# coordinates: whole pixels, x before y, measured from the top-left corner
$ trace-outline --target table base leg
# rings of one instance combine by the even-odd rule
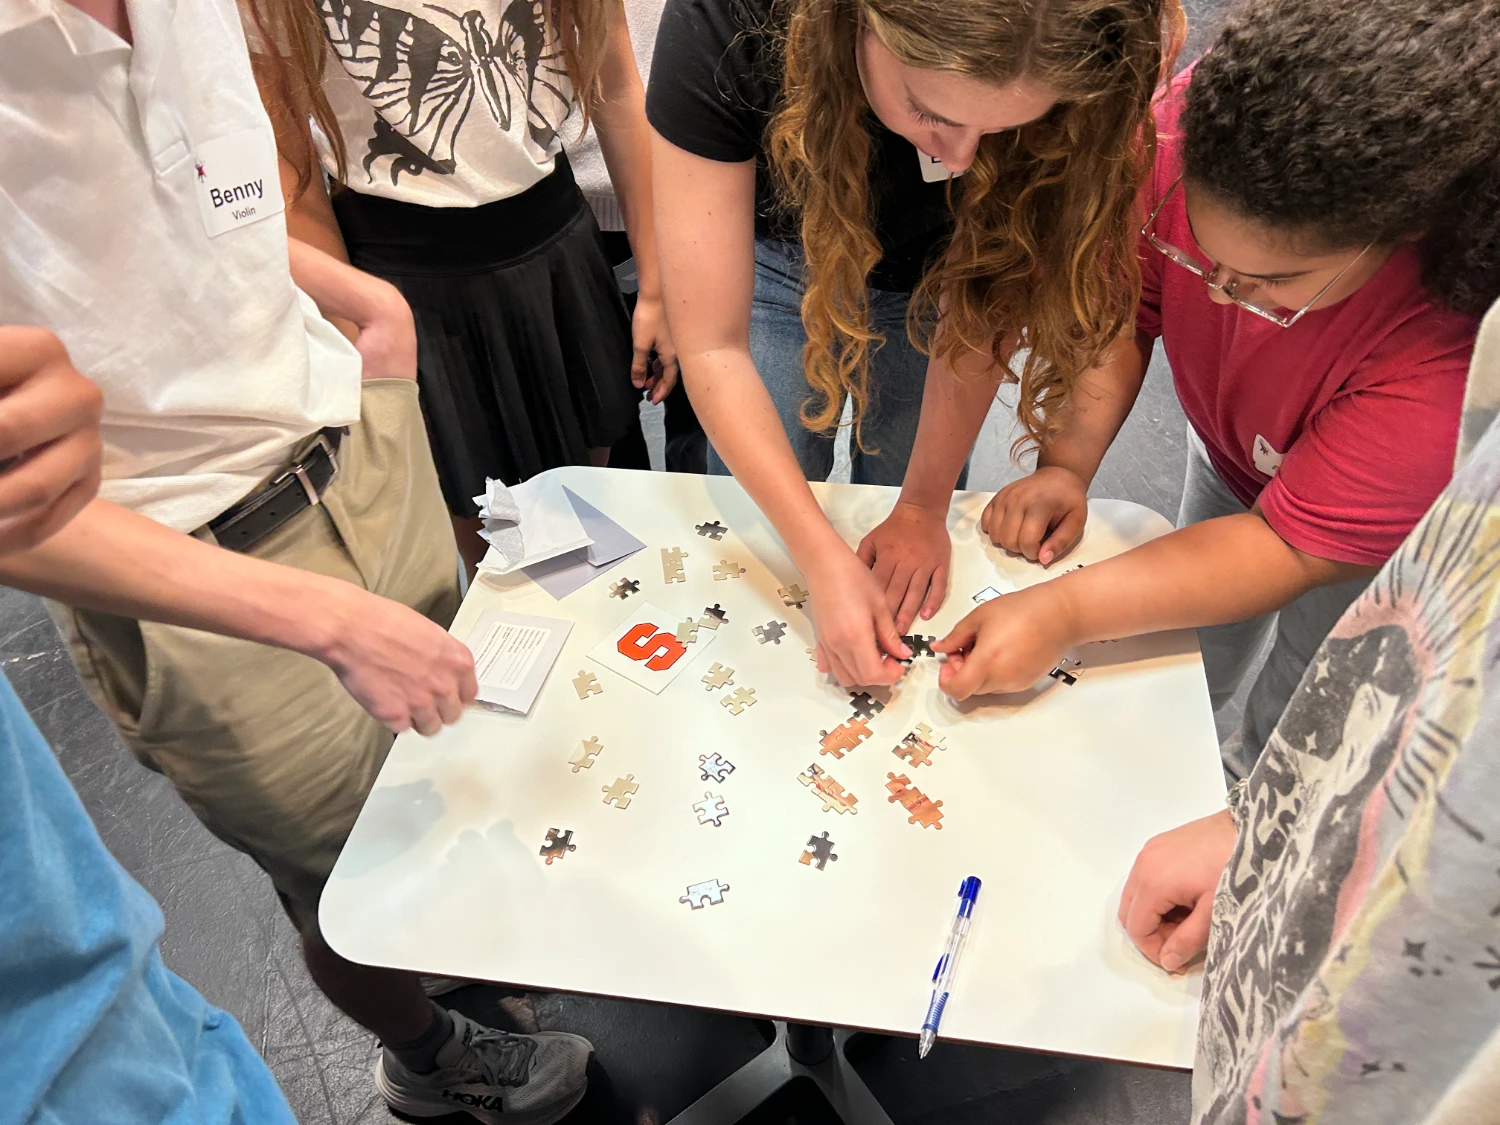
[[[670,1121],[668,1125],[735,1125],[793,1079],[806,1077],[816,1084],[844,1125],[892,1125],[891,1120],[845,1058],[844,1049],[852,1031],[821,1029],[832,1038],[833,1048],[822,1061],[810,1066],[797,1062],[788,1051],[788,1024],[777,1021],[775,1040],[765,1051],[725,1079]],[[818,1029],[799,1029],[804,1037]]]

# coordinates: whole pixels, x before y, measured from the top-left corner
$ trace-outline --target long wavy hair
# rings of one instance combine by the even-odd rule
[[[1479,314],[1500,296],[1500,0],[1249,0],[1236,8],[1212,49],[1193,71],[1182,116],[1185,173],[1193,183],[1241,214],[1317,248],[1333,250],[1416,239],[1428,292],[1452,309]]]
[[[297,197],[307,190],[320,164],[308,122],[313,121],[329,142],[337,168],[337,180],[344,181],[347,169],[347,151],[333,111],[321,86],[329,50],[320,0],[238,0],[250,44],[252,65],[263,91],[270,91],[265,103],[276,130],[280,153],[298,173]],[[619,0],[542,0],[545,22],[561,48],[576,103],[581,108],[580,135],[602,94],[601,73],[607,44],[609,11]]]
[[[873,119],[856,66],[857,37],[868,28],[902,64],[958,74],[999,86],[1024,77],[1057,91],[1058,103],[1037,121],[982,139],[972,167],[949,183],[956,228],[946,249],[927,269],[912,302],[906,331],[917,347],[953,360],[970,350],[988,353],[1019,389],[1020,448],[1043,445],[1056,430],[1074,384],[1132,324],[1139,295],[1138,194],[1154,158],[1153,93],[1168,76],[1186,29],[1180,0],[780,0],[782,90],[766,136],[769,161],[783,204],[798,217],[806,265],[802,317],[807,339],[803,365],[812,394],[801,411],[807,428],[826,431],[836,423],[844,395],[852,400],[856,435],[870,401],[869,361],[884,338],[870,327],[866,279],[882,253],[872,226],[868,173]]]

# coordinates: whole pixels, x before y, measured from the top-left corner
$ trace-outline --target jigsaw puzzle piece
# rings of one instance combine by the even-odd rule
[[[572,680],[573,685],[577,694],[580,699],[585,699],[592,695],[602,693],[602,687],[593,673],[581,669],[578,676]]]
[[[833,851],[834,842],[829,839],[828,831],[824,831],[820,836],[813,836],[808,839],[807,846],[810,850],[803,852],[798,861],[805,865],[815,865],[818,870],[822,871],[830,860],[835,861],[839,858]]]
[[[576,773],[583,769],[591,768],[595,759],[602,751],[603,747],[595,735],[580,743],[580,753],[571,760],[572,772]]]
[[[798,779],[804,786],[808,786],[823,804],[824,812],[832,810],[842,814],[847,812],[856,814],[858,810],[853,807],[857,802],[857,797],[844,791],[843,787],[816,764],[812,764],[803,773],[798,775]]]
[[[571,842],[573,834],[572,830],[561,832],[555,828],[549,828],[546,838],[539,852],[544,859],[546,864],[550,866],[555,859],[563,859],[568,852],[576,851],[576,846]]]
[[[807,591],[797,584],[778,588],[778,595],[787,607],[796,608],[802,608],[809,596]]]
[[[710,538],[716,541],[720,540],[729,529],[716,521],[695,525],[695,529],[698,535]]]
[[[639,581],[622,577],[619,581],[610,586],[610,596],[618,598],[622,600],[639,591]]]
[[[872,733],[864,719],[852,719],[837,727],[832,731],[820,731],[821,741],[819,754],[832,754],[836,758],[842,758],[844,754],[858,747]]]
[[[700,909],[709,904],[719,905],[723,900],[723,895],[731,887],[717,879],[713,879],[688,886],[684,895],[679,898],[679,903],[688,903],[693,910]]]
[[[928,763],[931,755],[942,747],[943,739],[935,734],[927,724],[918,724],[914,730],[908,733],[892,752],[896,756],[906,761],[915,768]]]
[[[887,801],[892,802],[900,801],[904,807],[909,807],[909,802],[913,802],[922,795],[912,787],[910,778],[905,775],[897,775],[889,771],[887,787],[891,794]]]
[[[786,623],[772,620],[765,625],[755,627],[752,631],[761,644],[772,643],[779,645],[786,630]]]
[[[754,688],[738,688],[736,691],[721,698],[720,703],[734,715],[739,715],[748,707],[753,706],[756,702]]]
[[[735,767],[733,763],[724,759],[716,752],[711,755],[699,755],[701,775],[702,780],[714,780],[722,783],[727,776],[734,771]]]
[[[680,548],[661,548],[663,576],[664,582],[668,584],[685,581],[683,560],[688,554]]]
[[[919,800],[909,805],[903,805],[909,813],[908,822],[912,824],[920,824],[925,828],[932,827],[941,830],[942,826],[941,821],[943,815],[941,811],[942,801],[933,801],[925,795],[919,795]]]
[[[719,564],[715,564],[713,568],[713,579],[719,581],[729,579],[737,579],[747,572],[734,561],[723,559]]]
[[[733,685],[733,677],[735,673],[735,669],[727,667],[718,662],[712,662],[707,674],[701,677],[701,682],[706,685],[706,690],[710,691]]]
[[[601,789],[605,795],[602,803],[613,804],[616,808],[623,809],[627,808],[631,802],[631,798],[638,790],[639,786],[634,781],[632,773],[623,778],[619,778],[612,784]]]
[[[697,812],[699,825],[711,823],[716,827],[721,826],[722,819],[730,812],[721,797],[717,797],[711,792],[705,792],[703,800],[694,804],[693,808]]]

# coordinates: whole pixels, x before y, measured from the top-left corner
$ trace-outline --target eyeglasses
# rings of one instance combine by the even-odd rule
[[[1316,305],[1337,283],[1375,244],[1371,242],[1352,259],[1300,309],[1289,316],[1275,311],[1279,306],[1268,297],[1266,304],[1260,304],[1253,298],[1241,297],[1238,292],[1240,278],[1236,276],[1225,282],[1215,280],[1223,267],[1200,262],[1187,252],[1159,238],[1153,230],[1159,214],[1183,180],[1179,175],[1141,229],[1141,234],[1149,240],[1152,246],[1168,258],[1201,278],[1209,288],[1222,293],[1238,306],[1283,328],[1291,327]]]

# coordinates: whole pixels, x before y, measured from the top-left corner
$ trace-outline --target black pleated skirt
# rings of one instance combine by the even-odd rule
[[[523,194],[476,208],[434,208],[341,190],[334,195],[334,209],[353,265],[395,283],[412,307],[418,339],[419,386],[430,439],[447,506],[454,515],[473,517],[487,476],[513,484],[554,466],[588,463],[589,449],[614,445],[631,427],[640,396],[630,382],[632,347],[629,319],[595,221],[575,183],[564,155],[553,173]]]

